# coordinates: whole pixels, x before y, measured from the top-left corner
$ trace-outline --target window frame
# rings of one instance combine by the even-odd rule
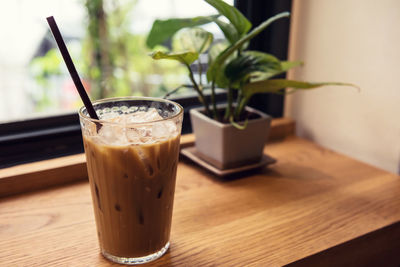
[[[0,168],[10,167],[15,165],[60,157],[69,155],[78,154],[84,152],[78,114],[74,112],[61,115],[54,115],[46,117],[9,122],[1,124],[0,131]],[[249,48],[271,53],[282,59],[286,59],[287,55],[289,34],[290,20],[275,22],[271,27],[252,40]],[[235,6],[256,26],[266,19],[277,13],[284,11],[291,11],[291,0],[274,0],[270,1],[256,0],[249,1],[245,0],[235,0]],[[254,107],[267,113],[277,118],[282,117],[283,113],[284,96],[268,94],[256,97],[250,102],[250,106]],[[190,96],[173,98],[173,100],[182,105],[184,109],[184,119],[182,133],[184,134],[192,132],[189,114],[189,109],[201,106],[196,95]],[[217,92],[216,97],[218,103],[226,102],[226,95],[222,92]],[[210,98],[209,93],[205,97]]]
[[[289,37],[290,29],[290,18],[288,19],[282,19],[271,24],[267,29],[251,40],[249,47],[250,51],[252,49],[272,54],[281,60],[286,60],[288,56]],[[239,0],[235,0],[234,3],[237,8],[249,19],[253,26],[253,28],[272,16],[285,11],[291,12],[292,8],[292,0]],[[284,102],[284,95],[272,94],[260,94],[250,100],[249,105],[262,111],[270,115],[275,118],[279,118],[283,116]],[[286,74],[282,74],[277,78],[286,78]]]
[[[29,119],[1,124],[0,133],[0,168],[4,168],[26,163],[49,159],[76,154],[83,153],[84,151],[81,131],[80,127],[79,116],[77,112],[72,112],[61,115],[55,115],[33,119]],[[184,118],[182,128],[182,134],[192,133],[192,131],[189,113],[190,109],[201,106],[196,94],[192,94],[189,96],[170,98],[184,107]],[[222,103],[227,100],[224,92],[220,91],[216,93],[216,99],[218,103]],[[210,102],[210,93],[205,93],[206,99]]]

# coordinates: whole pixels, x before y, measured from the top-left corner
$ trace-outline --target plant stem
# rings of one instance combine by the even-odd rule
[[[201,91],[197,83],[194,78],[193,72],[189,65],[186,64],[187,67],[189,71],[189,77],[191,81],[193,84],[194,88],[198,94],[199,99],[202,104],[204,105],[206,114],[208,116],[210,116],[210,112],[208,104],[203,94],[202,89]]]
[[[231,116],[229,119],[230,123],[236,128],[240,130],[244,130],[247,126],[248,122],[248,119],[246,119],[243,125],[239,125],[241,124],[235,122],[233,117]]]
[[[225,110],[224,119],[224,121],[227,121],[231,116],[232,108],[233,96],[233,92],[230,86],[228,88],[227,102],[227,106]]]
[[[213,81],[211,85],[211,101],[213,109],[213,115],[215,120],[220,121],[219,113],[218,113],[216,104],[215,95],[215,82]]]
[[[202,86],[202,65],[200,59],[200,54],[198,60],[199,76],[199,84],[201,88]]]
[[[243,111],[248,102],[248,99],[246,98],[242,98],[238,104],[238,107],[236,108],[234,116],[237,118],[238,118]]]
[[[185,85],[182,85],[178,87],[173,90],[166,93],[163,97],[163,99],[166,99],[171,95],[175,93],[180,89],[185,87]]]
[[[236,102],[236,106],[234,112],[234,117],[236,120],[240,120],[239,119],[241,112],[239,109],[240,108],[240,104],[242,100],[243,97],[242,90],[238,90],[238,92]]]

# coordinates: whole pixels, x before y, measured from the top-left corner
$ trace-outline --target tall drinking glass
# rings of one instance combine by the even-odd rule
[[[100,120],[90,118],[85,107],[81,108],[79,112],[95,217],[99,242],[102,254],[108,259],[115,262],[127,264],[138,264],[154,260],[162,256],[168,249],[169,243],[175,185],[183,110],[179,104],[167,100],[152,98],[123,97],[106,99],[92,102]]]

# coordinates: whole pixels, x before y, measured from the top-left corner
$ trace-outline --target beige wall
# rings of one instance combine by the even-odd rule
[[[297,134],[337,151],[392,172],[399,173],[400,157],[400,0],[293,0],[292,25],[289,58],[293,60],[304,60],[305,66],[289,73],[289,78],[311,81],[338,81],[354,83],[361,87],[361,91],[348,87],[327,87],[306,92],[299,92],[286,97],[285,114],[295,119],[297,123]]]

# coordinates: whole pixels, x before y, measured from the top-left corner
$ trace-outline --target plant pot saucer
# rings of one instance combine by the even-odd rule
[[[206,169],[219,177],[223,177],[234,174],[249,170],[251,170],[259,168],[275,163],[276,159],[273,158],[268,155],[264,154],[259,162],[254,163],[234,168],[224,169],[219,169],[218,167],[214,166],[200,158],[198,154],[195,146],[192,146],[181,149],[180,153],[202,167]]]

